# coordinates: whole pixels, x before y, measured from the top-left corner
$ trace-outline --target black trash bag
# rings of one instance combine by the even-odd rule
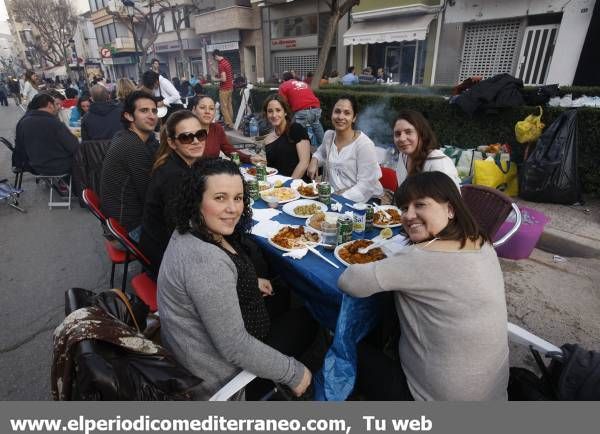
[[[548,382],[541,378],[532,371],[528,369],[517,367],[511,367],[510,371],[508,387],[508,399],[511,401],[542,401],[557,400],[552,388]]]
[[[581,201],[581,188],[577,170],[577,149],[578,145],[577,122],[577,110],[570,110],[561,114],[543,133],[539,139],[534,150],[523,164],[519,173],[520,191],[520,197],[528,201],[564,204],[572,204]]]
[[[525,96],[525,100],[527,105],[535,106],[542,105],[546,105],[551,98],[559,96],[559,84],[551,84],[537,87],[535,93],[527,93]]]
[[[92,291],[81,288],[72,288],[65,292],[65,316],[67,316],[73,311],[83,307],[94,306],[98,306],[117,319],[132,327],[137,327],[129,311],[125,305],[114,291],[104,291],[98,294]],[[125,293],[129,300],[136,321],[142,331],[146,328],[146,321],[149,311],[148,306],[140,299],[136,295]]]
[[[550,367],[551,371],[555,362],[560,368],[560,373],[556,387],[559,400],[596,401],[600,400],[600,352],[587,350],[576,344],[566,344],[561,347],[563,354],[562,360],[560,363],[553,361]]]

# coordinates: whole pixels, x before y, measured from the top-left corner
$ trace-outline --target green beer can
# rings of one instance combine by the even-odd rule
[[[260,197],[259,185],[258,180],[255,179],[246,181],[249,195],[253,200],[258,200]]]
[[[240,166],[241,162],[239,153],[235,152],[231,152],[230,156],[232,163],[233,161],[236,165]]]
[[[257,181],[267,181],[267,171],[266,166],[262,163],[257,163],[256,166],[256,177],[255,177]]]
[[[329,206],[331,203],[331,185],[327,182],[320,182],[317,186],[319,201]]]

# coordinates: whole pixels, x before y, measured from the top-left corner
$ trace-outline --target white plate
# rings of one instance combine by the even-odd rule
[[[301,197],[305,199],[314,199],[318,198],[318,193],[312,196],[303,195],[303,194],[299,192],[297,188],[295,188],[298,192],[300,196]],[[311,184],[304,184],[304,183],[299,186],[303,187]]]
[[[247,172],[251,168],[241,167],[241,171],[243,175],[251,179],[255,179],[255,175],[252,175]],[[276,175],[278,172],[277,168],[267,167],[267,177],[269,176]],[[255,166],[251,167],[255,169]]]
[[[291,216],[299,218],[305,218],[311,216],[315,214],[307,215],[300,215],[295,213],[294,210],[296,207],[306,205],[317,205],[322,212],[327,212],[328,208],[327,205],[317,201],[309,199],[302,199],[287,203],[281,208],[285,213]]]
[[[310,219],[314,216],[311,216],[306,219],[305,226],[312,230],[316,232],[320,233],[323,232],[319,230],[310,225]],[[329,212],[329,211],[325,213],[328,214],[334,215],[338,218],[343,215],[341,213],[333,212]]]
[[[343,247],[354,242],[359,240],[354,240],[347,242],[337,246],[334,251],[334,255],[336,259],[346,266],[354,265],[356,264],[351,264],[347,262],[340,257],[339,252]],[[372,240],[367,240],[370,241]]]
[[[288,252],[301,248],[302,247],[299,247],[295,249],[288,249],[283,247],[272,241],[272,239],[279,231],[278,232],[268,239],[268,241],[271,245],[280,250]],[[311,228],[308,228],[304,227],[305,232],[309,232],[314,233],[318,235],[318,240],[315,242],[317,243],[321,242],[321,235],[316,231]],[[296,228],[300,226],[296,225],[286,225],[280,228],[282,231],[285,227],[289,227]]]
[[[401,223],[390,225],[378,225],[374,223],[373,225],[374,227],[383,229],[384,228],[393,228],[398,227],[402,225]],[[395,209],[398,213],[402,214],[399,208],[395,206],[391,205],[382,205],[378,207],[385,210],[391,209]]]
[[[279,188],[284,189],[291,190],[294,194],[293,198],[278,201],[279,204],[283,204],[297,200],[300,197],[297,191],[288,187],[281,187]],[[273,195],[269,193],[274,189],[270,189],[268,190],[264,190],[260,192],[261,198],[264,196],[268,196]]]

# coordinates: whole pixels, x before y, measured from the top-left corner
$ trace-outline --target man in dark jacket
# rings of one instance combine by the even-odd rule
[[[57,115],[60,109],[60,99],[58,102],[49,94],[42,92],[34,97],[29,105],[29,110],[17,124],[15,139],[15,152],[26,157],[27,161],[23,163],[32,169],[35,173],[45,175],[52,175],[71,174],[73,156],[79,145],[78,140],[62,122],[58,119]]]
[[[92,103],[88,112],[83,117],[81,123],[81,137],[83,141],[90,140],[111,140],[117,132],[123,130],[123,126],[121,120],[122,107],[119,103],[110,101],[110,95],[108,91],[104,86],[97,84],[92,87],[90,92]]]

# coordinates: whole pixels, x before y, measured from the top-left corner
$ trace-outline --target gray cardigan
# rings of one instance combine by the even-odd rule
[[[417,400],[445,400],[458,401],[507,400],[508,366],[507,316],[503,277],[495,251],[488,243],[479,250],[449,252],[425,250],[413,246],[402,251],[397,255],[375,263],[350,266],[340,277],[338,284],[342,290],[354,296],[363,297],[382,291],[393,291],[401,329],[399,348],[400,361],[413,397]]]
[[[163,343],[187,369],[205,380],[194,393],[197,399],[206,400],[243,368],[260,377],[294,387],[300,383],[304,372],[304,366],[294,358],[286,356],[251,336],[245,329],[236,292],[237,270],[232,260],[219,247],[201,240],[190,234],[181,235],[174,231],[163,258],[158,278],[158,303],[161,321],[161,335]]]

